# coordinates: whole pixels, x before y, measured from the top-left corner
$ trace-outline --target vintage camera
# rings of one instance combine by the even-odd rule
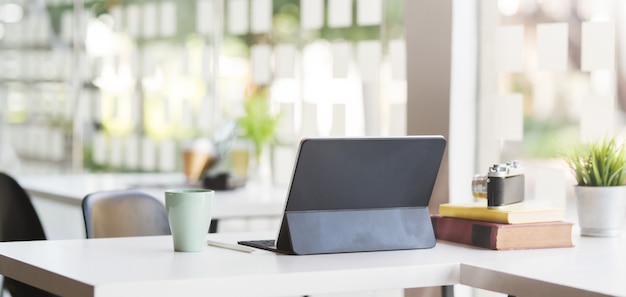
[[[486,198],[488,202],[488,207],[497,207],[515,203],[522,202],[525,194],[524,189],[524,171],[520,162],[515,160],[502,164],[495,164],[490,167],[487,174],[483,174],[475,175],[472,181],[472,191],[475,198]]]

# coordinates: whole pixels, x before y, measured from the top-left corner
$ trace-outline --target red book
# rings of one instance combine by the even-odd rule
[[[507,224],[484,221],[472,220],[457,218],[445,217],[438,215],[432,215],[431,218],[436,238],[443,240],[496,250],[530,249],[541,248],[573,247],[572,234],[572,223],[562,221],[518,224]]]

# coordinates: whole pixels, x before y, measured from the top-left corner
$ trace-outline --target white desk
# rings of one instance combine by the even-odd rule
[[[509,251],[493,251],[439,241],[434,249],[304,256],[287,256],[269,252],[247,253],[212,247],[200,253],[177,253],[172,250],[171,236],[154,237],[0,243],[0,273],[63,296],[278,296],[350,291],[421,287],[461,284],[522,296],[626,296],[626,233],[621,239],[581,238],[576,248]],[[209,239],[230,242],[240,239],[255,239],[266,238],[272,234],[224,234],[208,234]]]
[[[148,193],[164,201],[164,190],[169,187],[184,187],[184,177],[183,173],[153,174],[143,173],[141,174],[91,174],[24,176],[16,177],[21,186],[31,195],[49,239],[73,239],[84,238],[84,226],[81,209],[82,200],[87,194],[99,191],[108,190],[134,188]],[[284,203],[287,193],[287,189],[256,183],[249,183],[244,187],[229,191],[216,191],[212,218],[221,220],[239,218],[280,217],[284,209]]]
[[[482,250],[481,257],[470,257],[463,259],[460,269],[460,283],[470,286],[494,291],[506,293],[520,297],[527,296],[626,296],[626,232],[619,238],[604,238],[576,237],[576,246],[572,248],[507,251],[502,252]]]
[[[451,246],[442,246],[431,250],[323,255],[317,256],[285,256],[269,252],[247,253],[211,247],[200,253],[174,253],[170,236],[157,237],[0,243],[0,273],[64,296],[268,296],[301,295],[317,293],[453,284],[459,281],[457,260],[450,257],[458,248]],[[232,234],[218,234],[209,234],[209,238],[234,241]],[[266,238],[272,234],[261,235],[238,235],[241,239]]]

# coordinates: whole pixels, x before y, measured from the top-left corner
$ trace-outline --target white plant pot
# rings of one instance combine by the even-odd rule
[[[581,230],[581,235],[585,236],[608,237],[620,236],[622,230],[623,223],[626,215],[626,186],[602,187],[575,186],[578,220]]]

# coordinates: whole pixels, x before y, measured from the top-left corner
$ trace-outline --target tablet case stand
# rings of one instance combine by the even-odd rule
[[[351,210],[295,211],[289,211],[285,213],[277,243],[277,249],[287,253],[301,255],[347,252],[356,252],[430,248],[434,247],[436,242],[427,206],[402,208]]]

